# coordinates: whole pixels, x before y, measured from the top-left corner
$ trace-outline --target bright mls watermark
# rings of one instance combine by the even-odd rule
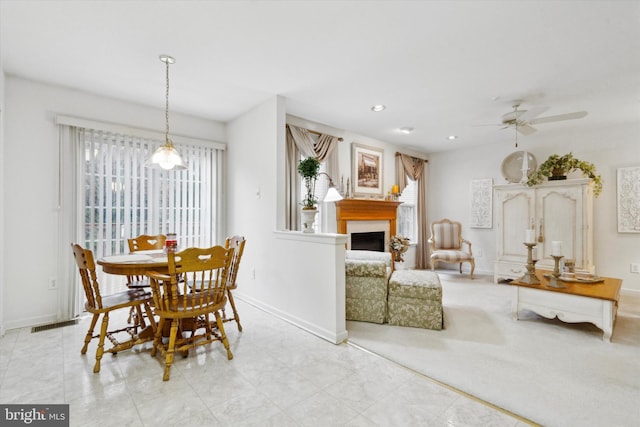
[[[52,404],[48,405],[42,404],[16,404],[6,405],[0,404],[0,426],[35,426],[58,427],[69,427],[69,404]]]

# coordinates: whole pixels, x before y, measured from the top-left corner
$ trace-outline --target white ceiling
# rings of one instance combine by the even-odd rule
[[[165,70],[157,55],[168,54],[177,58],[171,69],[170,110],[222,121],[230,120],[275,95],[286,97],[288,113],[340,129],[427,152],[500,142],[513,145],[516,132],[479,124],[498,124],[517,98],[523,100],[522,108],[550,107],[542,116],[585,110],[590,113],[583,119],[539,125],[537,135],[548,134],[566,128],[616,125],[640,121],[640,1],[196,1],[28,1],[0,0],[0,57],[5,73],[162,108],[164,108]],[[374,114],[369,108],[375,104],[386,104],[386,111]],[[399,133],[398,128],[405,126],[416,128],[410,136]],[[451,133],[460,136],[454,143],[446,139]]]

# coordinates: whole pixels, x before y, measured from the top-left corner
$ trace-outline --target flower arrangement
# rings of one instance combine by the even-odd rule
[[[601,176],[596,173],[595,166],[591,163],[576,159],[571,152],[562,156],[555,154],[552,155],[534,171],[527,181],[528,187],[542,183],[544,177],[553,180],[557,176],[565,175],[565,180],[567,174],[575,170],[581,170],[583,175],[593,180],[594,184],[594,196],[596,197],[601,193],[603,184]]]
[[[408,250],[410,243],[410,239],[406,237],[399,235],[395,235],[390,238],[390,242],[389,246],[390,250],[394,255],[394,260],[398,262],[404,262],[402,255]]]

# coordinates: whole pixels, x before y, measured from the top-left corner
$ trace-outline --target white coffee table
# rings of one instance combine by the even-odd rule
[[[538,285],[531,285],[519,282],[515,280],[510,283],[513,287],[514,296],[512,308],[513,318],[517,321],[519,311],[525,309],[530,310],[546,318],[556,318],[569,323],[588,322],[595,325],[603,331],[603,340],[610,342],[616,314],[622,280],[614,278],[604,278],[603,282],[585,284],[581,283],[561,282],[566,288],[556,288],[548,286],[548,280],[543,276],[552,272],[537,270],[536,275],[542,283]]]

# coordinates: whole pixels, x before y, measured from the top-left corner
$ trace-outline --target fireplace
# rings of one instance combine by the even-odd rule
[[[376,231],[374,232],[369,232],[351,233],[350,237],[351,241],[351,249],[356,250],[365,250],[374,251],[385,252],[385,231]]]
[[[402,203],[398,201],[375,200],[371,199],[344,199],[336,202],[336,209],[337,231],[341,234],[346,234],[350,236],[347,249],[356,249],[353,245],[353,236],[359,234],[379,233],[378,236],[382,234],[381,243],[376,243],[375,250],[368,247],[364,249],[386,252],[388,247],[390,237],[396,234],[396,223],[397,207]]]

